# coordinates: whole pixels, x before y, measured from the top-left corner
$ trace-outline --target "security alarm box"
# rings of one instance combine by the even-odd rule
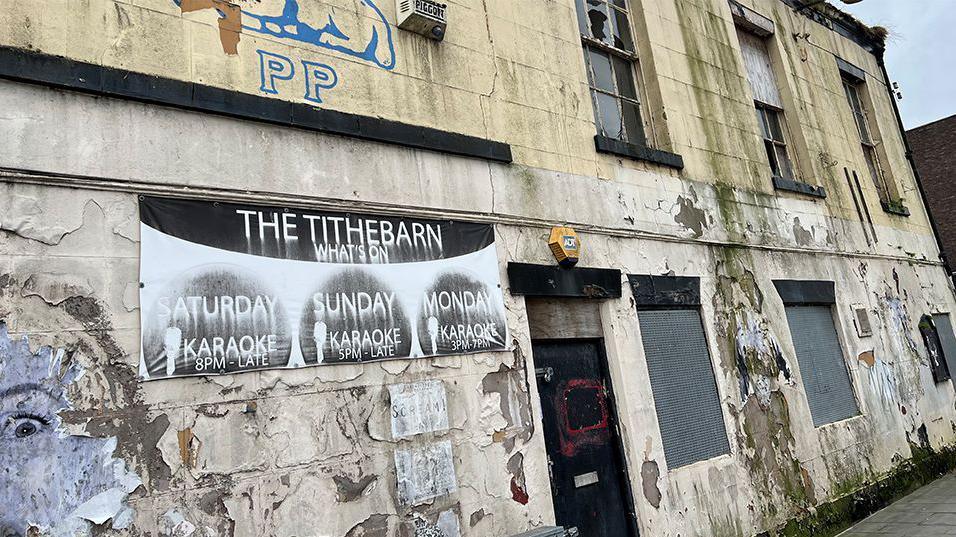
[[[448,5],[430,0],[397,0],[398,22],[398,28],[414,32],[439,41],[444,38],[447,25],[446,9]]]

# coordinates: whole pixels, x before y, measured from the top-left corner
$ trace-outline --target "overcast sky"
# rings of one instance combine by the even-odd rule
[[[898,82],[904,98],[899,103],[907,130],[956,113],[956,22],[956,0],[863,0],[856,5],[846,5],[834,0],[834,4],[870,25],[879,25],[888,28],[891,34],[887,44],[887,67],[892,80]]]

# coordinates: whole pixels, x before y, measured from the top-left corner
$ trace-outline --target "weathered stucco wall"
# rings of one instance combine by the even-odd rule
[[[38,435],[4,439],[19,448],[9,455],[11,468],[36,466],[35,457],[48,462],[39,481],[35,472],[10,480],[26,493],[4,496],[5,511],[18,509],[34,488],[53,498],[90,480],[90,492],[78,490],[78,503],[47,508],[45,517],[32,520],[62,535],[88,521],[126,528],[136,534],[186,535],[195,526],[196,535],[301,535],[308,523],[308,535],[412,535],[417,515],[431,524],[462,525],[462,534],[504,534],[511,528],[541,524],[550,517],[546,462],[528,450],[542,451],[540,435],[534,435],[524,370],[529,343],[519,330],[515,352],[266,372],[226,377],[181,379],[174,382],[142,383],[136,379],[139,346],[136,194],[3,184],[3,295],[0,313],[12,335],[30,335],[30,346],[50,345],[67,350],[65,361],[86,373],[64,387],[64,402],[46,412],[61,418],[44,422]],[[419,507],[402,507],[397,498],[393,452],[450,440],[456,462],[457,492]],[[398,442],[393,438],[387,385],[427,380],[443,382],[448,404],[449,430]],[[129,499],[130,520],[119,524],[114,510],[101,519],[87,518],[78,506],[103,491],[90,468],[115,460],[122,466],[124,460],[143,483]],[[42,380],[50,374],[48,349],[36,357],[3,353],[4,390],[22,379],[12,377],[19,369],[34,368]],[[72,443],[94,441],[65,434],[99,437],[109,448],[95,459]],[[12,513],[10,530],[24,529]]]
[[[138,356],[135,194],[5,183],[3,200],[3,317],[12,333],[31,336],[31,345],[49,344],[67,350],[66,357],[87,372],[66,389],[72,407],[60,413],[63,431],[116,441],[113,456],[144,482],[129,498],[132,529],[169,534],[177,520],[203,534],[295,535],[304,519],[313,520],[315,535],[376,535],[386,535],[418,513],[435,520],[450,509],[465,535],[509,535],[526,526],[548,522],[552,516],[536,389],[526,381],[533,365],[522,299],[507,300],[516,352],[377,364],[349,365],[144,383],[134,379]],[[620,267],[624,272],[702,276],[707,334],[717,365],[719,389],[732,447],[731,455],[672,471],[666,467],[640,341],[640,330],[629,296],[603,303],[602,316],[643,535],[749,535],[777,526],[815,504],[848,492],[888,471],[910,456],[910,446],[928,442],[936,448],[952,443],[956,424],[951,383],[934,384],[914,320],[923,313],[954,310],[953,298],[938,267],[862,257],[758,251],[700,244],[680,244],[591,233],[582,236],[592,265]],[[777,278],[833,279],[837,284],[840,333],[863,415],[819,429],[813,428],[782,309],[770,280]],[[430,505],[408,510],[397,503],[392,451],[409,443],[391,440],[386,384],[442,380],[447,391],[450,431],[425,440],[452,440],[459,491]],[[543,228],[499,225],[501,259],[548,263]],[[85,452],[63,450],[42,487],[70,488],[64,468],[84,462]],[[850,304],[863,304],[872,312],[877,336],[860,340],[852,329]],[[748,361],[748,382],[743,384],[737,362],[741,347]]]
[[[60,534],[100,523],[95,531],[140,535],[281,535],[418,537],[435,525],[447,536],[508,536],[554,520],[525,300],[508,294],[506,262],[553,264],[546,240],[551,225],[570,224],[583,236],[585,266],[618,268],[626,273],[701,276],[705,327],[731,447],[730,455],[672,470],[666,464],[632,296],[601,302],[601,317],[642,536],[751,535],[772,529],[878,479],[927,446],[938,449],[956,442],[953,384],[934,384],[916,322],[926,313],[955,311],[956,304],[908,167],[876,59],[853,42],[788,10],[779,0],[754,0],[747,5],[775,19],[788,88],[805,141],[796,154],[807,181],[827,187],[826,201],[774,191],[757,133],[728,5],[722,0],[632,0],[645,53],[642,61],[662,147],[683,155],[683,171],[598,154],[573,3],[548,1],[533,9],[502,1],[453,3],[448,37],[441,45],[391,28],[393,48],[341,50],[346,45],[231,31],[228,4],[90,0],[55,3],[21,2],[0,13],[0,44],[262,95],[261,51],[324,64],[337,73],[337,85],[319,88],[317,106],[430,126],[512,143],[516,163],[506,165],[0,80],[0,287],[0,316],[13,341],[0,334],[0,394],[19,371],[57,396],[28,427],[3,436],[16,485],[36,488],[44,499],[68,489],[74,497],[59,507],[28,505],[22,494],[0,502],[45,514],[34,521]],[[513,352],[142,382],[135,379],[139,352],[139,218],[136,200],[143,194],[494,222]],[[780,278],[836,281],[838,329],[862,415],[814,429],[783,308],[771,282]],[[863,180],[874,226],[860,220],[841,169],[865,170],[833,55],[866,69],[893,177],[913,214],[909,219],[882,213],[874,187]],[[411,507],[398,501],[394,453],[449,441],[453,450],[456,491]],[[441,380],[447,396],[449,429],[397,442],[391,434],[388,385]],[[319,25],[330,13],[363,46],[386,31],[367,2],[313,3],[300,17]],[[863,305],[871,312],[875,336],[860,339],[853,329],[851,305]],[[304,81],[277,79],[277,99],[303,101]],[[280,1],[238,2],[253,13],[280,13]],[[394,21],[394,4],[378,5],[385,20]],[[21,389],[20,407],[38,402]],[[91,477],[77,489],[75,471]]]
[[[670,472],[664,460],[636,318],[628,295],[603,305],[604,327],[643,535],[751,534],[774,526],[891,469],[924,439],[938,447],[954,441],[951,384],[933,384],[915,322],[922,314],[956,307],[940,266],[904,253],[928,239],[881,227],[885,253],[866,250],[858,224],[806,214],[813,203],[782,199],[773,213],[739,193],[693,182],[673,183],[649,173],[631,172],[625,181],[610,181],[463,159],[173,111],[3,83],[4,100],[29,113],[7,122],[15,136],[5,137],[3,165],[50,170],[46,177],[4,171],[2,233],[4,296],[1,314],[13,333],[30,335],[32,343],[64,347],[88,373],[69,389],[74,408],[61,416],[68,430],[117,440],[116,459],[124,461],[145,484],[130,496],[136,528],[152,532],[181,518],[193,526],[240,534],[291,534],[302,512],[317,520],[316,535],[347,535],[355,526],[397,528],[412,512],[397,504],[385,385],[429,379],[444,380],[452,429],[440,436],[453,441],[459,492],[416,511],[434,519],[449,509],[457,515],[463,535],[504,535],[553,519],[535,386],[527,381],[533,365],[523,300],[508,297],[509,323],[517,345],[515,353],[245,374],[229,377],[140,383],[134,379],[138,353],[138,265],[136,192],[293,203],[291,197],[242,191],[311,192],[294,198],[297,204],[354,208],[498,221],[500,261],[551,263],[545,239],[550,224],[565,216],[573,199],[589,266],[615,267],[631,273],[700,275],[703,283],[704,313],[733,454]],[[781,306],[770,282],[777,277],[836,280],[841,332],[863,416],[820,429],[813,429]],[[859,341],[852,329],[850,303],[867,305],[878,327],[877,336]],[[210,161],[207,140],[227,138],[254,149]],[[749,391],[742,392],[736,351],[750,344]],[[780,370],[773,348],[782,351],[790,378]],[[43,131],[53,152],[35,151]],[[737,248],[738,240],[762,244],[756,248]],[[354,157],[374,149],[377,159]]]

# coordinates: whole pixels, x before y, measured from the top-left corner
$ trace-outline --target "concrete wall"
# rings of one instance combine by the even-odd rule
[[[704,318],[732,454],[671,471],[666,464],[631,294],[601,303],[602,322],[642,536],[755,535],[892,472],[917,446],[946,447],[956,440],[953,384],[934,383],[916,324],[923,313],[954,311],[956,303],[914,186],[875,58],[853,42],[771,0],[750,4],[775,20],[788,86],[805,145],[797,155],[804,180],[827,187],[826,201],[772,190],[727,4],[720,0],[646,0],[633,4],[659,146],[684,156],[684,171],[595,153],[593,121],[572,2],[547,2],[534,10],[512,2],[455,2],[448,37],[441,45],[392,28],[396,58],[359,58],[318,45],[242,33],[232,55],[214,11],[154,2],[85,1],[16,4],[0,14],[0,43],[257,94],[261,85],[258,49],[325,62],[338,72],[338,86],[323,89],[321,106],[490,138],[513,144],[515,163],[500,164],[0,80],[0,294],[0,315],[11,335],[68,350],[65,357],[86,372],[77,378],[45,367],[53,355],[6,352],[7,368],[39,361],[28,373],[62,388],[66,401],[50,424],[65,431],[42,446],[16,445],[11,482],[46,499],[74,490],[79,467],[91,489],[117,491],[96,513],[49,509],[54,534],[75,530],[152,535],[428,536],[415,526],[436,525],[447,535],[508,536],[554,520],[525,301],[508,293],[506,262],[554,263],[546,242],[551,225],[570,224],[583,236],[584,266],[619,268],[625,273],[701,276]],[[142,382],[135,379],[139,351],[137,199],[139,193],[481,221],[495,224],[513,352]],[[838,327],[862,416],[814,429],[782,306],[771,282],[778,278],[835,280]],[[450,430],[428,438],[452,441],[458,490],[429,504],[407,507],[397,501],[393,452],[411,444],[392,440],[387,420],[388,384],[441,379],[448,393]],[[878,242],[869,244],[841,168],[865,170],[832,54],[866,69],[890,169],[913,216],[904,218],[882,212],[873,187],[863,183]],[[345,2],[331,10],[358,34],[376,27],[362,2]],[[869,309],[876,335],[857,338],[851,321],[854,303]],[[257,13],[277,12],[277,1],[242,4]],[[283,89],[275,98],[301,100],[301,90]],[[745,374],[736,363],[741,344],[750,362]],[[386,20],[394,21],[394,5],[381,5]],[[766,349],[781,348],[786,368]],[[16,505],[25,495],[1,498]]]

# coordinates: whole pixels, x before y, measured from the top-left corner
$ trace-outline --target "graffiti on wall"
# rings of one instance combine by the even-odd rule
[[[317,1],[301,7],[298,0],[280,0],[244,2],[245,6],[223,0],[171,0],[185,13],[211,9],[218,14],[220,40],[225,54],[236,55],[243,31],[292,43],[315,47],[367,63],[387,71],[393,70],[397,62],[392,29],[383,13],[373,0],[359,0],[359,13],[336,14],[331,7]],[[336,71],[331,65],[304,58],[296,60],[272,50],[257,48],[260,92],[270,95],[277,95],[294,87],[304,88],[303,99],[313,103],[323,103],[320,92],[334,88],[340,79]]]
[[[26,337],[11,341],[5,324],[0,321],[0,469],[0,536],[24,536],[29,528],[37,528],[45,535],[87,535],[92,524],[111,524],[114,529],[124,529],[132,523],[134,511],[125,504],[128,495],[142,484],[139,477],[129,471],[123,461],[112,457],[117,444],[115,438],[94,438],[69,434],[62,430],[58,412],[72,408],[66,389],[84,374],[79,367],[64,360],[64,351],[43,347],[33,354]]]

